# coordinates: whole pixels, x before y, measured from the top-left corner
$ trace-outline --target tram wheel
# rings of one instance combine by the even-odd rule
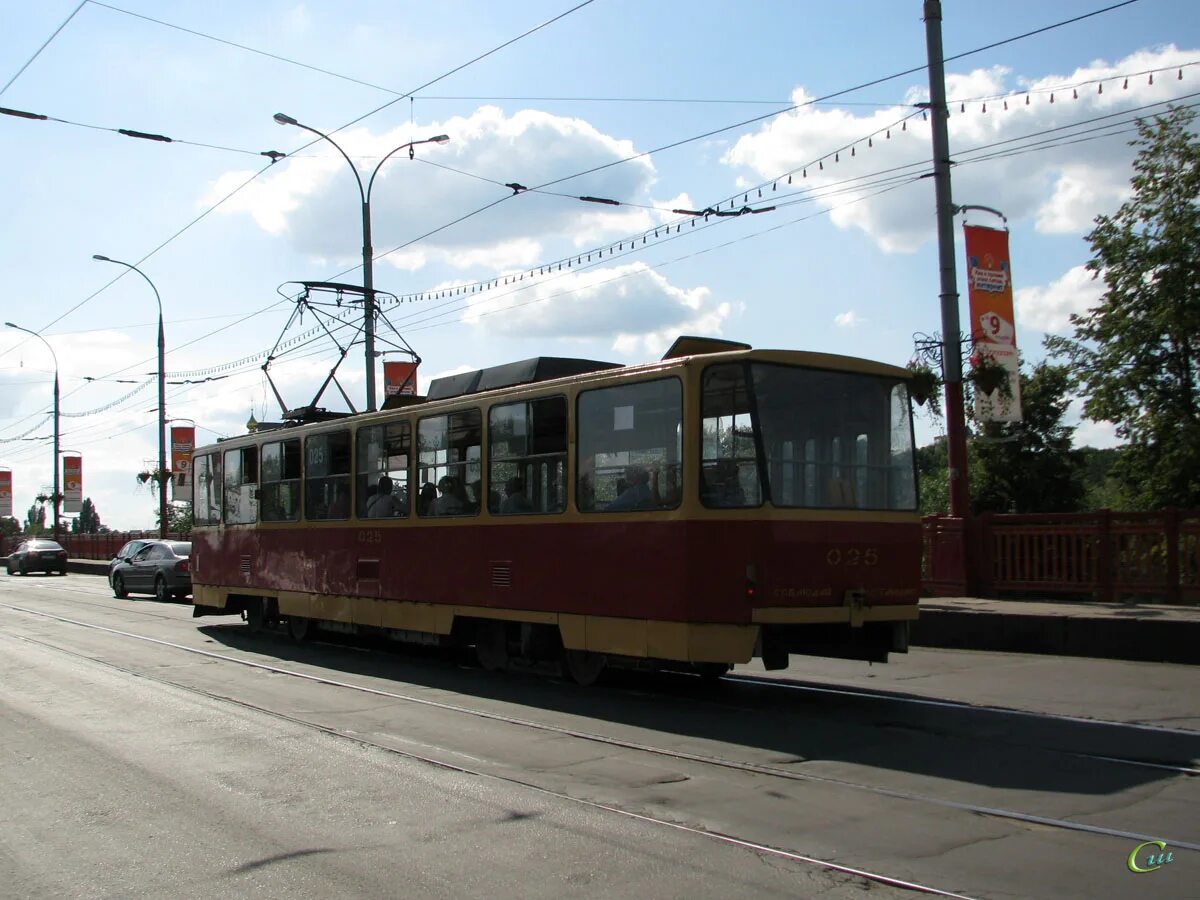
[[[266,624],[265,604],[262,598],[252,598],[246,602],[245,612],[248,628],[251,633],[259,633],[265,630]]]
[[[719,663],[695,663],[694,668],[696,672],[705,683],[713,684],[717,682],[732,670],[731,664]]]
[[[563,659],[567,674],[572,681],[581,686],[591,686],[596,682],[607,664],[604,655],[588,651],[566,649]]]
[[[307,617],[289,616],[287,620],[287,626],[288,632],[292,639],[298,642],[304,642],[310,639],[316,629],[313,620]]]
[[[475,643],[477,660],[485,670],[492,672],[504,669],[508,664],[507,637],[504,622],[484,622],[479,624]]]

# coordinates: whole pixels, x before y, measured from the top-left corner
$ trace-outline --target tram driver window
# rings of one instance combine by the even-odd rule
[[[584,512],[619,512],[673,508],[680,504],[682,479],[682,388],[678,378],[663,379],[588,391],[580,394],[578,401],[578,445],[577,507]]]
[[[300,516],[301,450],[299,438],[265,444],[262,449],[260,501],[262,521],[297,521]]]
[[[305,442],[305,514],[307,519],[324,520],[338,520],[350,518],[350,479],[351,459],[349,430],[308,436]]]
[[[195,457],[193,464],[194,487],[193,504],[194,524],[199,525],[218,525],[221,521],[223,482],[219,454],[208,454]]]
[[[565,508],[567,425],[566,398],[556,397],[493,407],[489,412],[489,478],[488,509],[492,515],[507,515],[563,512]]]
[[[224,455],[225,515],[225,524],[250,524],[257,522],[258,497],[257,493],[258,481],[258,446],[252,446],[226,451]]]
[[[382,518],[407,517],[409,506],[409,490],[408,473],[411,444],[411,427],[409,421],[398,421],[385,424],[360,428],[357,433],[356,514],[359,518]]]
[[[474,515],[479,511],[482,486],[481,455],[481,415],[479,409],[470,409],[418,420],[417,452],[418,516],[451,516]]]

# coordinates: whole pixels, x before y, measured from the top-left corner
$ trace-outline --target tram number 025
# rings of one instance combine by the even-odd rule
[[[826,557],[827,564],[831,566],[844,566],[848,567],[863,566],[874,567],[879,563],[878,549],[874,547],[860,548],[849,548],[843,549],[834,547],[828,551]]]

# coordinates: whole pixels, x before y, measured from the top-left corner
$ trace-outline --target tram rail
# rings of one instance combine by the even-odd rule
[[[223,662],[337,688],[435,709],[677,761],[716,767],[746,774],[843,788],[893,799],[1036,826],[1127,840],[1166,840],[1171,846],[1200,852],[1200,842],[1085,823],[1058,817],[1037,815],[991,805],[965,802],[813,773],[787,771],[776,766],[656,746],[648,743],[547,723],[327,677],[156,638],[27,607],[0,602],[0,608],[131,639]],[[242,700],[138,671],[36,639],[22,636],[24,640],[168,685],[271,714],[334,734],[436,764],[474,774],[495,774],[474,771],[405,750],[399,750],[332,727],[294,717]],[[1105,764],[1155,768],[1183,776],[1200,774],[1194,767],[1074,752],[1068,755]],[[494,776],[559,796],[560,792],[503,775]],[[583,801],[607,809],[604,804]],[[1066,752],[1050,748],[1050,752]]]

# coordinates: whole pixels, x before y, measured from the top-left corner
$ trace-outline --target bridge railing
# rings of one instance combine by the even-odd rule
[[[941,516],[928,517],[923,521],[925,541],[924,586],[932,593],[944,595],[955,593],[995,596],[1011,592],[1088,595],[1105,602],[1126,597],[1155,598],[1174,603],[1200,601],[1200,510],[1165,510],[1154,512],[1119,513],[1106,510],[1084,513],[1054,514],[986,514],[967,521]]]

